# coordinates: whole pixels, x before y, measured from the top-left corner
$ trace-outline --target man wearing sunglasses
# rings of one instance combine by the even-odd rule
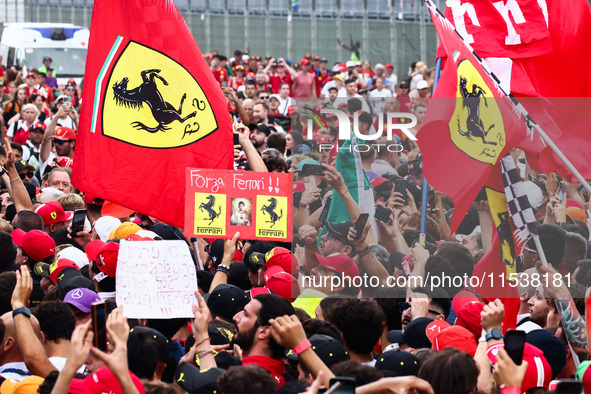
[[[402,329],[411,321],[420,317],[427,317],[434,320],[445,320],[450,312],[451,306],[451,302],[448,295],[444,290],[436,288],[432,291],[424,287],[414,288],[412,295],[407,300],[407,302],[400,302],[399,305],[401,316]]]

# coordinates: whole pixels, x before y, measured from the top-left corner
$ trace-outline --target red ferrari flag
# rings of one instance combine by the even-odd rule
[[[423,170],[426,177],[433,186],[453,198],[455,209],[452,219],[452,233],[457,228],[499,159],[511,150],[526,134],[525,120],[508,97],[506,97],[469,47],[462,39],[452,26],[430,1],[427,1],[436,30],[448,56],[447,62],[436,88],[417,136],[419,146],[423,156]]]
[[[179,227],[183,227],[184,205],[185,167],[231,169],[233,156],[231,122],[224,98],[192,35],[172,0],[100,0],[94,4],[85,76],[85,82],[73,173],[73,183],[79,189]]]

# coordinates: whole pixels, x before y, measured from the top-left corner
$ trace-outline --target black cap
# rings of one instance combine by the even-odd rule
[[[379,370],[386,370],[394,372],[398,376],[418,376],[418,374],[421,364],[417,357],[410,352],[399,350],[394,350],[383,353],[376,358],[375,368]]]
[[[566,364],[566,360],[567,354],[565,345],[563,341],[553,335],[548,331],[543,329],[531,330],[526,335],[526,342],[538,348],[542,351],[552,370],[552,375],[555,376],[561,371]]]
[[[207,305],[212,313],[221,317],[228,322],[232,322],[235,314],[242,310],[249,301],[247,294],[243,290],[236,286],[227,284],[220,284],[211,292],[207,301]]]
[[[224,239],[217,239],[210,244],[205,246],[205,250],[211,258],[213,263],[216,267],[222,262],[224,249]]]
[[[249,125],[249,129],[252,131],[256,128],[265,133],[266,136],[269,136],[271,132],[271,129],[266,125],[262,123],[258,123],[260,124],[251,124]]]
[[[402,342],[413,348],[417,349],[422,348],[431,348],[432,344],[426,333],[426,330],[429,323],[434,320],[424,317],[420,317],[411,321],[405,328],[403,332],[403,338]]]
[[[402,343],[403,339],[403,335],[402,330],[390,330],[387,334],[387,339],[390,343],[394,343],[398,344]]]
[[[168,363],[170,352],[169,342],[167,338],[163,334],[156,330],[148,327],[137,326],[129,330],[131,331],[128,340],[131,336],[143,333],[147,334],[148,337],[152,338],[157,342],[158,346],[158,360],[164,363]]]
[[[345,346],[340,342],[334,338],[323,334],[314,334],[309,338],[312,348],[319,358],[330,368],[340,362],[349,360],[350,358],[349,354]],[[291,350],[286,351],[286,357],[291,361],[298,361],[298,356]]]
[[[29,164],[24,160],[19,160],[14,162],[15,168],[17,172],[19,172],[25,169],[29,169],[31,171],[35,171],[35,167]]]
[[[335,223],[326,222],[325,226],[328,232],[329,232],[336,238],[347,244],[350,244],[348,238],[347,238],[349,230],[353,225],[352,221],[343,221],[345,222]]]
[[[73,267],[69,268],[66,268],[61,271],[57,279],[57,284],[61,294],[62,298],[71,290],[78,288],[86,288],[95,291],[95,287],[93,281],[88,278],[83,276],[78,269]]]
[[[184,390],[193,394],[214,394],[217,390],[217,382],[219,377],[226,371],[220,368],[212,368],[201,370],[186,362],[182,362],[176,369],[175,378],[177,384]]]

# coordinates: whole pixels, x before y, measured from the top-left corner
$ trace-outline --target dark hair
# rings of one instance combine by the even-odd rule
[[[277,392],[277,381],[264,369],[256,365],[248,365],[244,366],[232,366],[218,379],[218,387],[221,391],[221,394],[242,394],[259,393],[272,394]]]
[[[371,126],[372,122],[373,124],[373,119],[371,115],[369,113],[365,112],[364,112],[360,114],[358,119],[360,123],[361,122]]]
[[[23,149],[21,144],[14,142],[12,142],[10,143],[12,150],[18,150],[22,156],[23,152]]]
[[[355,83],[356,81],[354,79],[350,78],[344,81],[345,86],[346,85],[350,83]]]
[[[278,245],[274,242],[270,241],[258,241],[254,242],[246,252],[243,257],[243,261],[246,266],[250,272],[255,273],[259,270],[260,266],[252,264],[249,260],[250,256],[253,252],[266,253],[276,247]]]
[[[380,306],[386,317],[386,320],[388,331],[398,329],[396,330],[401,330],[401,316],[399,302],[406,302],[406,291],[401,288],[384,287],[377,290],[374,294],[376,303]]]
[[[129,370],[141,379],[152,379],[158,363],[158,344],[146,331],[138,331],[130,335],[127,344],[127,358],[129,366]]]
[[[6,329],[5,323],[4,323],[2,319],[0,319],[0,338],[4,338],[5,333]]]
[[[17,213],[18,219],[16,225],[14,228],[23,230],[24,232],[28,232],[32,230],[39,230],[43,231],[44,227],[43,220],[40,215],[32,211],[28,210],[22,210]]]
[[[587,242],[585,238],[577,233],[567,231],[565,234],[565,251],[563,259],[564,261],[564,267],[566,271],[572,274],[577,266],[577,261],[584,259],[586,254],[587,248]]]
[[[305,140],[301,132],[293,130],[289,132],[290,133],[294,142],[294,146],[301,144],[302,144],[306,141]],[[338,128],[337,130],[337,136],[338,134]]]
[[[238,287],[243,290],[249,290],[253,287],[248,275],[248,269],[241,261],[235,261],[230,264],[229,274],[227,279],[227,283],[234,285]]]
[[[352,298],[336,306],[332,315],[332,321],[343,335],[343,342],[350,351],[360,354],[366,354],[370,353],[383,332],[383,324],[386,320],[386,317],[381,309],[375,301],[369,301]]]
[[[283,173],[287,172],[289,168],[287,164],[283,158],[279,156],[268,156],[262,159],[268,171],[271,172],[278,170],[282,173]],[[273,133],[271,136],[274,135]]]
[[[472,255],[468,249],[460,243],[447,241],[440,244],[436,253],[439,256],[445,259],[452,264],[456,272],[460,275],[466,274],[466,275],[471,277],[474,266],[474,260]]]
[[[346,301],[346,297],[339,294],[333,294],[321,300],[319,304],[324,320],[332,322],[332,314],[335,308]]]
[[[269,320],[280,316],[289,315],[293,315],[295,312],[293,307],[287,299],[274,294],[260,294],[253,298],[262,304],[262,305],[257,314],[257,322],[259,326],[264,326],[269,325]],[[273,358],[280,359],[284,356],[285,349],[281,346],[270,336],[269,347]]]
[[[57,342],[60,340],[70,340],[75,327],[76,320],[74,315],[69,306],[61,301],[58,300],[54,301],[43,301],[32,312],[39,321],[40,327],[44,334],[47,341]]]
[[[362,103],[359,99],[355,98],[353,98],[348,100],[347,105],[347,110],[349,114],[353,114],[358,111],[362,109]]]
[[[308,338],[316,334],[320,334],[329,336],[341,342],[341,336],[339,331],[337,327],[333,324],[327,321],[318,319],[309,319],[302,323],[305,332]]]
[[[246,79],[244,83],[245,87],[247,85],[251,85],[256,87],[256,82],[252,79]]]
[[[438,307],[442,310],[443,314],[446,319],[449,315],[451,308],[451,301],[446,291],[440,288],[436,287],[430,288],[432,287],[418,287],[413,289],[413,292],[421,293],[427,295],[431,299],[430,303]]]
[[[452,347],[449,347],[429,358],[420,368],[418,377],[427,381],[431,384],[435,394],[465,394],[473,391],[476,386],[479,373],[478,365],[471,356]]]
[[[17,251],[10,234],[0,230],[0,271],[4,272],[16,259]],[[7,298],[10,300],[10,297]]]
[[[16,273],[13,271],[8,271],[0,274],[0,315],[12,311],[11,298],[13,292],[16,285]]]
[[[384,377],[384,373],[381,371],[367,365],[363,365],[355,361],[349,360],[338,363],[331,368],[331,370],[336,376],[343,376],[355,378],[357,387],[374,382]]]
[[[270,148],[274,148],[278,150],[279,152],[284,153],[286,148],[286,139],[284,135],[279,133],[271,133],[268,138],[267,141],[267,147]]]
[[[566,242],[565,237],[566,231],[559,226],[554,224],[542,224],[538,226],[538,232],[541,244],[545,255],[548,262],[554,266],[557,267],[564,255]],[[535,245],[532,237],[526,245],[530,248],[535,250]]]
[[[307,388],[310,387],[310,383],[303,381],[297,380],[293,380],[288,382],[282,387],[278,390],[277,394],[298,394],[306,392]]]
[[[457,273],[452,261],[450,261],[438,254],[429,257],[425,265],[425,272],[429,274],[431,278],[437,277],[440,278],[447,276],[455,277],[461,275]],[[455,287],[453,281],[443,282],[442,287],[450,297],[454,296],[463,289],[463,283],[459,283],[459,286]],[[430,287],[433,283],[432,278],[431,281],[425,284]]]

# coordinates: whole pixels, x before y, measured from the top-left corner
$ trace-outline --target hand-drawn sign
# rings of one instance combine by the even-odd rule
[[[292,191],[290,174],[249,172],[243,171],[226,171],[211,169],[195,169],[187,168],[185,220],[185,235],[190,236],[213,238],[232,238],[235,232],[240,232],[242,239],[253,239],[291,241],[292,233]]]

